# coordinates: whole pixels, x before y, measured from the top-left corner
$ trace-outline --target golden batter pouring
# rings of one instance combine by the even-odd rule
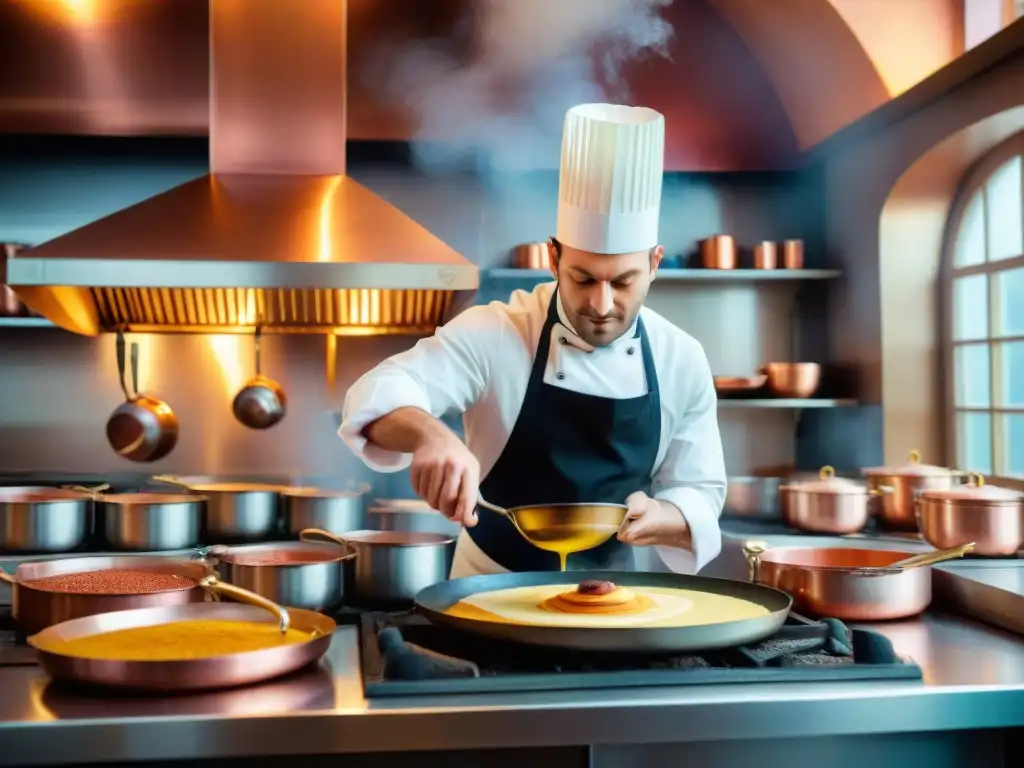
[[[749,619],[768,615],[770,610],[756,603],[720,594],[664,587],[622,587],[609,582],[585,581],[576,587],[567,589],[565,584],[531,586],[485,592],[467,597],[444,611],[450,616],[488,622],[540,626],[580,628],[658,627],[697,626]]]

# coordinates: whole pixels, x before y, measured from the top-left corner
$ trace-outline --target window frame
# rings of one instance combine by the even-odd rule
[[[943,377],[945,454],[947,466],[958,466],[959,439],[958,416],[962,413],[987,413],[991,420],[992,474],[985,477],[1003,485],[1024,490],[1024,479],[999,475],[996,470],[1005,469],[1006,444],[1000,414],[1024,414],[1024,407],[997,406],[1002,382],[1002,361],[997,351],[998,345],[1008,342],[1024,341],[1024,336],[994,336],[994,329],[1001,325],[998,310],[998,282],[993,276],[1024,267],[1024,243],[1020,255],[996,261],[988,261],[988,208],[985,187],[994,174],[1018,155],[1024,165],[1024,130],[1010,137],[984,155],[965,175],[956,192],[944,233],[939,276],[940,282],[940,336],[942,349],[940,370]],[[973,275],[988,275],[988,330],[984,339],[954,341],[954,296],[956,280]],[[959,345],[985,343],[989,350],[989,403],[987,407],[956,407],[957,376],[955,350]],[[983,217],[986,260],[980,264],[963,267],[954,267],[957,244],[967,211],[977,194],[984,200]],[[1022,196],[1024,201],[1024,167],[1021,176]],[[972,467],[957,467],[965,471],[977,471]]]

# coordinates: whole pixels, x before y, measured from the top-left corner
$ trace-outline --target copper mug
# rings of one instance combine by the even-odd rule
[[[753,252],[753,265],[755,269],[763,270],[768,269],[776,269],[778,260],[777,257],[777,243],[770,241],[763,241],[754,247]]]
[[[729,235],[715,235],[700,241],[701,262],[704,269],[732,270],[736,268],[737,256],[736,244],[734,238]]]

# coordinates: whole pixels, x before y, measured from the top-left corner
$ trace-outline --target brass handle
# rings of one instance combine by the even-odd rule
[[[7,573],[2,569],[0,569],[0,580],[14,586],[18,584],[17,580],[12,576]]]
[[[166,475],[155,475],[150,478],[156,482],[172,485],[184,489],[188,491],[192,490],[190,486],[174,476]]]
[[[760,555],[767,551],[768,547],[765,542],[752,540],[743,543],[742,551],[747,561],[748,569],[748,580],[752,583],[759,583],[760,577]]]
[[[287,609],[262,596],[236,586],[219,581],[213,576],[206,576],[200,582],[200,586],[211,593],[219,597],[224,596],[231,598],[239,602],[263,609],[273,614],[277,619],[281,634],[285,634],[290,626],[290,617]]]
[[[819,471],[819,479],[826,480],[834,478],[836,474],[834,467],[830,465],[824,465]]]
[[[909,453],[909,463],[915,465],[919,464],[921,460],[921,453],[917,450],[911,450]]]
[[[66,486],[62,486],[62,488],[79,492],[91,496],[94,502],[98,502],[103,501],[103,497],[102,492],[110,489],[110,484],[101,484],[97,486],[90,487],[74,485]]]
[[[968,485],[972,485],[980,488],[984,486],[985,482],[984,476],[980,473],[971,471],[967,473],[968,475]]]
[[[342,536],[323,529],[303,529],[299,535],[300,541],[310,543],[321,543],[326,542],[341,547],[346,553],[345,557],[350,558],[355,557],[356,551],[350,542]]]
[[[974,550],[976,545],[972,542],[957,547],[921,554],[895,563],[890,567],[900,570],[904,570],[929,565],[948,560],[962,557],[966,554]]]

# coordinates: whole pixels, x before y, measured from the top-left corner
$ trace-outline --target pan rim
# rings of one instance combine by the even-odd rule
[[[686,574],[621,571],[535,571],[528,572],[480,575],[451,580],[426,587],[416,595],[414,607],[434,623],[485,636],[516,635],[515,641],[529,645],[621,653],[651,653],[651,645],[663,652],[672,652],[667,646],[653,641],[684,630],[710,631],[727,635],[753,625],[763,625],[767,630],[760,639],[775,633],[788,617],[794,602],[792,596],[776,588],[750,582]],[[580,633],[580,628],[512,624],[448,616],[444,611],[467,596],[509,588],[563,583],[572,584],[584,579],[608,580],[624,586],[665,586],[679,588],[710,587],[715,593],[735,596],[736,590],[749,593],[751,601],[770,610],[767,616],[686,627],[598,627],[585,629],[588,642],[584,645],[570,641],[571,636]],[[743,643],[691,645],[680,642],[676,651],[726,647]],[[617,645],[625,633],[640,638],[639,648],[624,648]],[[549,639],[542,642],[532,641],[522,636],[535,635]]]

